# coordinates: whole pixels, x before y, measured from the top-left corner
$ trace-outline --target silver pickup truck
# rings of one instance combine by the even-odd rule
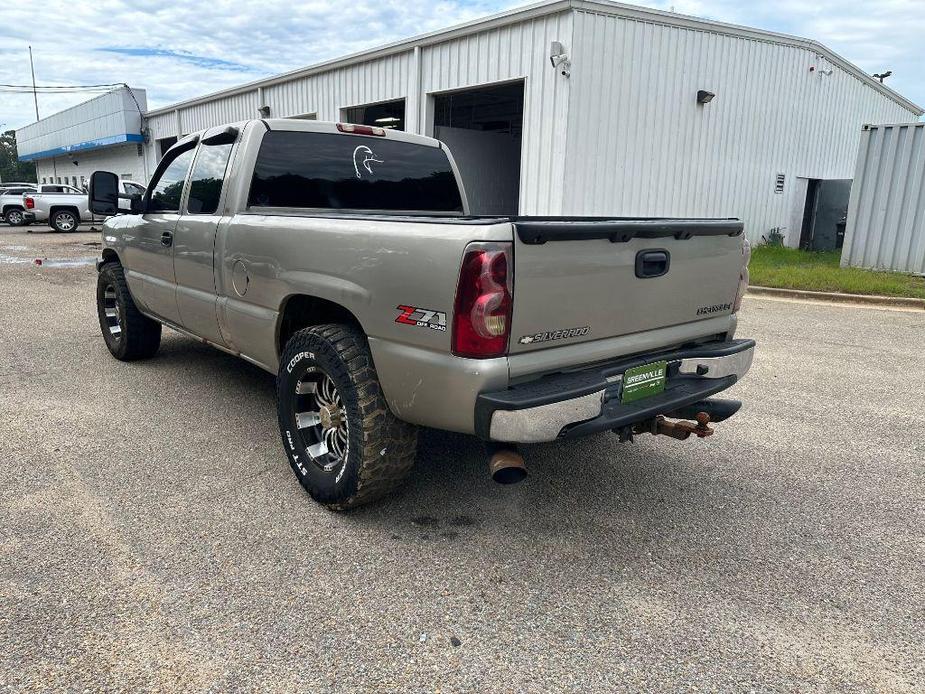
[[[361,505],[390,491],[407,475],[415,459],[417,425],[471,434],[486,440],[493,478],[506,483],[523,478],[526,467],[516,445],[612,431],[625,441],[645,432],[683,438],[713,434],[710,424],[735,414],[740,402],[710,398],[733,385],[750,367],[755,342],[733,337],[747,278],[748,247],[740,221],[725,219],[552,218],[471,216],[451,153],[439,140],[375,127],[291,120],[259,120],[228,125],[184,137],[164,155],[144,196],[131,198],[132,214],[112,217],[104,224],[97,294],[99,323],[108,349],[121,361],[151,357],[158,349],[162,324],[238,356],[276,375],[278,420],[283,445],[296,476],[313,498],[335,510]],[[96,215],[116,214],[120,196],[115,174],[97,172],[91,180],[90,205]]]
[[[24,210],[23,195],[29,193],[34,193],[37,189],[37,184],[33,183],[26,183],[24,184],[18,184],[6,185],[0,188],[0,219],[7,224],[11,226],[21,226],[27,224],[24,215]]]
[[[72,186],[57,185],[39,185],[37,191],[23,194],[22,201],[24,209],[22,214],[24,223],[45,222],[54,230],[60,232],[71,232],[76,231],[80,223],[95,221],[89,209],[87,193]],[[143,194],[146,188],[136,183],[126,180],[118,182],[124,197]],[[120,211],[128,211],[128,206],[120,204]]]

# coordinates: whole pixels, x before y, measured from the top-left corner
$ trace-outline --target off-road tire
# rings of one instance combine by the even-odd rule
[[[393,491],[404,481],[414,464],[417,441],[417,428],[396,418],[387,406],[371,356],[366,338],[357,327],[339,324],[325,324],[297,331],[288,342],[281,357],[277,381],[277,408],[281,438],[292,468],[301,484],[313,499],[333,510],[340,511],[364,505]],[[310,374],[318,377],[329,376],[337,390],[346,414],[348,448],[345,461],[337,468],[326,472],[309,454],[296,418],[298,383]]]
[[[10,226],[24,226],[24,221],[22,217],[24,211],[20,208],[10,208],[4,214],[4,222]],[[20,221],[13,221],[14,218],[18,218]]]
[[[124,361],[130,361],[149,358],[155,354],[159,347],[162,329],[161,324],[143,315],[138,309],[129,291],[122,266],[115,261],[102,266],[98,275],[97,292],[97,302],[98,316],[102,333],[108,349],[115,358]],[[111,322],[114,317],[106,315],[107,309],[112,309],[114,304],[117,314],[115,319],[120,329],[118,333],[113,332]]]
[[[76,232],[80,223],[79,216],[71,210],[56,210],[51,216],[49,222],[50,227],[57,232],[64,233]],[[70,228],[62,228],[62,223],[68,219],[72,221]]]

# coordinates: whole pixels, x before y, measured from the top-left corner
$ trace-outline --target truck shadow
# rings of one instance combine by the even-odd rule
[[[259,436],[259,459],[266,471],[238,469],[234,473],[267,488],[265,493],[282,495],[294,516],[324,516],[343,532],[360,532],[401,542],[426,543],[505,542],[570,537],[581,547],[592,548],[606,540],[629,549],[636,543],[647,544],[682,527],[700,527],[702,532],[726,524],[745,549],[749,538],[739,519],[729,515],[728,498],[734,497],[747,506],[755,499],[714,470],[718,455],[729,459],[736,442],[675,441],[664,437],[640,436],[633,444],[621,444],[615,435],[607,433],[581,439],[521,447],[530,474],[525,481],[507,487],[490,480],[486,447],[476,437],[421,428],[415,466],[406,483],[397,492],[366,507],[335,515],[314,504],[298,485],[281,450],[276,424],[274,376],[234,357],[181,337],[169,338],[157,359],[159,371],[173,364],[178,381],[186,379],[185,405],[219,408],[231,432],[225,450],[243,447]],[[238,422],[259,421],[245,430]]]

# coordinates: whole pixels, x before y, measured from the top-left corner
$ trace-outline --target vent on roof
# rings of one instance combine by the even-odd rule
[[[784,192],[785,178],[785,174],[780,173],[776,175],[775,190],[775,194],[781,194]]]

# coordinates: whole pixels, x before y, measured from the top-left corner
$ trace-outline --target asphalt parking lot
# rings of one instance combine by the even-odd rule
[[[157,358],[130,366],[111,359],[99,334],[93,303],[97,233],[47,234],[0,227],[0,456],[4,464],[0,506],[0,690],[557,691],[871,691],[920,691],[925,681],[925,360],[925,313],[747,299],[739,331],[760,341],[752,373],[733,391],[747,405],[707,441],[641,437],[630,446],[609,435],[524,450],[531,475],[521,486],[498,487],[488,479],[482,447],[472,438],[424,430],[414,476],[399,496],[346,515],[331,514],[310,501],[291,474],[278,439],[270,374],[167,330]]]

